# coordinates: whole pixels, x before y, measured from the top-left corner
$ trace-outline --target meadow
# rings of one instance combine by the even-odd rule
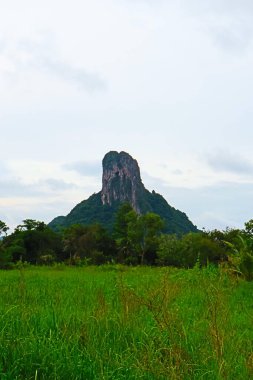
[[[43,379],[107,379],[145,379],[149,380],[162,379],[253,379],[253,283],[233,276],[214,266],[201,269],[197,266],[190,270],[184,269],[116,266],[85,267],[81,268],[60,265],[53,267],[30,267],[0,272],[0,379],[16,380]]]

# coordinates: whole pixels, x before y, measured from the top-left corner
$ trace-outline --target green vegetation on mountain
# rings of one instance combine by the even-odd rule
[[[73,209],[66,217],[62,216],[56,218],[48,225],[54,230],[58,231],[63,228],[76,224],[91,225],[89,224],[99,223],[105,227],[108,231],[112,231],[114,225],[117,212],[122,204],[120,201],[114,201],[111,205],[107,204],[102,205],[101,196],[101,191],[100,193],[95,194],[78,204]],[[175,233],[180,235],[191,231],[193,232],[197,232],[197,228],[191,223],[186,214],[170,206],[162,196],[153,191],[152,193],[145,189],[142,196],[139,201],[139,207],[142,215],[149,212],[157,213],[164,221],[164,232],[171,233]]]
[[[56,218],[48,224],[52,229],[58,231],[66,227],[76,224],[90,225],[95,223],[99,223],[105,227],[110,231],[112,231],[114,223],[115,215],[118,209],[120,203],[116,202],[111,206],[107,205],[103,205],[101,199],[101,191],[100,193],[94,194],[87,199],[81,202],[73,208],[73,209],[66,217],[62,216]]]

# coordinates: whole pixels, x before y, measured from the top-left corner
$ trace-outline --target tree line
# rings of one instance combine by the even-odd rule
[[[244,229],[232,229],[194,232],[180,236],[173,234],[164,234],[164,223],[158,214],[150,213],[142,215],[137,214],[129,204],[123,204],[119,209],[116,215],[113,232],[109,233],[101,224],[83,225],[76,224],[63,229],[59,232],[55,232],[43,222],[30,219],[24,220],[22,224],[17,226],[13,232],[8,234],[9,228],[4,222],[0,220],[0,268],[11,268],[20,263],[28,263],[36,265],[47,265],[63,262],[70,265],[99,265],[107,263],[120,263],[130,265],[150,265],[171,266],[187,268],[191,268],[196,265],[204,266],[209,263],[226,265],[234,272],[244,276],[248,280],[253,280],[253,219],[246,223]]]

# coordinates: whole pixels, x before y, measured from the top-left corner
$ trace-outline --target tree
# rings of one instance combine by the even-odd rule
[[[11,264],[12,259],[11,254],[4,246],[2,242],[0,240],[0,268],[3,269],[8,269]]]
[[[130,257],[130,262],[134,261],[134,258],[132,258],[133,251],[133,247],[130,240],[129,233],[129,224],[134,225],[138,217],[137,213],[134,210],[129,203],[125,203],[120,206],[116,215],[113,235],[115,239],[117,248],[118,248],[119,258],[118,256],[119,261],[127,261]]]
[[[44,222],[28,219],[24,220],[22,225],[20,225],[15,229],[13,233],[5,238],[5,246],[9,253],[10,252],[13,258],[13,261],[27,261],[34,264],[41,262],[41,257],[46,256],[50,253],[53,258],[59,259],[61,255],[62,247],[61,239],[60,235],[51,230]]]
[[[1,239],[0,241],[0,268],[8,268],[12,260],[12,256],[10,252],[5,248],[5,244],[4,243]],[[0,220],[0,237],[2,240],[3,234],[6,240],[7,232],[9,229],[9,228],[4,222]]]
[[[64,230],[63,235],[62,242],[63,240],[63,250],[65,254],[64,257],[65,259],[68,258],[71,265],[73,261],[75,261],[79,254],[79,242],[80,236],[82,236],[86,231],[86,227],[78,224],[74,224]]]
[[[162,231],[164,227],[164,223],[160,216],[154,213],[149,213],[142,215],[138,215],[136,218],[132,217],[128,224],[128,236],[129,240],[137,253],[140,259],[140,263],[143,264],[149,253],[149,262],[154,262],[156,255],[157,248],[159,243],[158,238]]]
[[[116,216],[114,231],[114,235],[121,259],[126,263],[137,264],[138,262],[142,264],[146,261],[150,263],[154,263],[156,258],[156,253],[158,246],[158,237],[164,227],[164,223],[160,216],[154,213],[149,213],[142,215],[138,215],[130,205],[126,203],[120,207]]]
[[[245,223],[245,232],[248,236],[253,237],[253,219],[249,220],[249,221]]]
[[[7,234],[7,230],[8,232],[9,228],[4,222],[0,220],[0,238],[4,233],[5,237]]]
[[[47,227],[47,226],[44,222],[33,220],[35,219],[25,219],[24,221],[23,219],[23,224],[17,226],[15,230],[18,231],[33,231],[31,230],[41,231],[45,230]]]
[[[201,265],[206,265],[211,262],[216,263],[223,260],[226,256],[226,252],[225,247],[220,245],[219,242],[213,240],[205,233],[190,233],[185,235],[181,239],[181,245],[182,265],[185,267],[193,267],[198,260]]]
[[[225,242],[228,247],[230,251],[228,255],[228,264],[230,268],[234,272],[244,276],[246,280],[251,281],[253,280],[253,264],[252,243],[250,238],[249,240],[247,236],[243,233],[238,236],[238,238],[236,243]]]
[[[181,242],[181,240],[174,234],[164,234],[160,236],[159,241],[159,246],[157,251],[157,255],[158,257],[156,262],[160,265],[173,266],[179,267],[182,266]]]
[[[115,251],[114,240],[109,236],[107,231],[99,224],[88,226],[79,225],[77,224],[66,228],[63,234],[63,242],[64,252],[66,253],[70,263],[75,263],[83,259],[89,259],[90,262],[94,264],[101,264],[107,261],[110,261],[114,255]]]

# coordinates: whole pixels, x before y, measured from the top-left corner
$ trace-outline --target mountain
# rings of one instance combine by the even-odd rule
[[[105,155],[102,164],[103,168],[102,185],[102,190],[98,193],[93,194],[87,199],[76,205],[67,216],[59,216],[52,220],[49,225],[52,229],[57,230],[77,223],[86,224],[100,223],[110,230],[112,230],[116,213],[121,204],[126,202],[130,203],[136,212],[140,214],[144,214],[148,212],[153,212],[159,215],[164,219],[166,227],[165,228],[166,232],[171,233],[183,234],[189,232],[196,232],[197,229],[188,218],[186,214],[170,206],[162,196],[154,191],[150,192],[145,188],[142,182],[138,162],[125,152],[121,152],[111,151]]]

